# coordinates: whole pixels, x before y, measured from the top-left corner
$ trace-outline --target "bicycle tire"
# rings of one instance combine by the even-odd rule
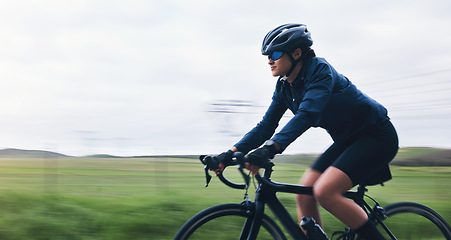
[[[211,238],[220,239],[239,239],[245,220],[252,216],[253,214],[245,205],[239,204],[223,204],[211,207],[204,210],[195,215],[182,226],[174,238],[174,240],[213,239]],[[269,239],[286,240],[286,237],[277,224],[268,216],[265,213],[262,220],[262,227],[260,230],[258,239]],[[224,224],[226,220],[227,224]]]
[[[411,202],[400,202],[387,205],[384,209],[387,217],[383,222],[397,239],[410,239],[421,240],[419,239],[438,240],[451,240],[451,228],[444,218],[439,215],[436,211],[422,204]],[[391,239],[384,229],[377,223],[379,231],[388,239]]]

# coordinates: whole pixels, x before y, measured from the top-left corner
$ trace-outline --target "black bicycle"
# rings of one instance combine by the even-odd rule
[[[259,173],[255,177],[258,182],[254,202],[249,199],[247,192],[250,181],[250,176],[244,172],[243,168],[245,160],[244,154],[235,154],[233,163],[229,165],[238,165],[238,170],[244,178],[245,184],[238,184],[226,179],[222,173],[218,175],[219,179],[229,187],[237,189],[246,189],[245,200],[238,204],[222,204],[205,209],[194,216],[183,225],[174,238],[175,240],[196,239],[258,239],[287,239],[285,233],[278,225],[282,225],[291,238],[303,240],[309,239],[276,196],[276,192],[282,192],[296,194],[313,195],[313,187],[278,183],[271,181],[274,163],[270,162],[263,166],[264,170],[263,177]],[[349,191],[343,195],[356,202],[378,226],[379,229],[387,239],[429,239],[444,239],[451,240],[451,227],[437,212],[428,207],[418,203],[410,202],[400,202],[381,207],[376,200],[365,194],[367,190],[366,185],[359,185],[356,191]],[[334,238],[346,240],[362,239],[352,229],[347,228],[343,231],[334,233]],[[207,187],[211,177],[207,171],[211,168],[216,169],[214,164],[218,165],[211,156],[201,156],[200,160],[205,166]],[[264,212],[266,205],[278,220],[279,224]]]

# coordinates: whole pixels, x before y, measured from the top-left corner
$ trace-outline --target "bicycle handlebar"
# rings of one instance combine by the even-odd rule
[[[244,154],[239,152],[235,152],[233,157],[232,162],[225,166],[224,165],[224,169],[229,166],[237,165],[238,169],[245,181],[245,184],[241,184],[235,183],[229,180],[223,175],[223,171],[217,175],[220,180],[226,185],[232,188],[239,189],[246,189],[249,185],[250,181],[250,177],[243,171],[245,159],[244,158]],[[199,159],[205,165],[204,170],[205,171],[206,183],[205,187],[208,187],[210,180],[211,182],[211,177],[209,173],[209,169],[219,169],[219,163],[211,156],[205,155],[201,155]]]
[[[262,177],[258,172],[255,176],[258,182],[267,185],[280,192],[284,192],[302,194],[312,195],[313,193],[312,187],[302,186],[298,185],[284,184],[274,182],[270,180],[272,169],[274,165],[271,161],[264,165],[266,166],[260,166],[265,169],[265,173]],[[250,178],[248,174],[243,171],[245,162],[247,161],[243,153],[235,152],[233,157],[232,162],[225,167],[237,165],[240,173],[245,181],[245,184],[241,184],[235,183],[229,180],[224,176],[222,171],[218,174],[218,178],[226,185],[232,188],[239,189],[245,189],[249,186]],[[206,183],[205,187],[207,187],[211,179],[209,172],[210,169],[219,169],[219,164],[214,158],[214,157],[203,155],[200,158],[201,162],[206,166],[204,167],[206,179]]]

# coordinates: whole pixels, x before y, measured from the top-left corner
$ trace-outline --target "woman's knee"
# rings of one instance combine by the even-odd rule
[[[330,189],[326,187],[322,184],[315,184],[313,188],[313,196],[320,205],[324,207],[325,206],[327,206],[329,202],[333,201],[335,193]]]
[[[318,203],[324,207],[334,203],[337,198],[342,197],[342,194],[352,187],[352,182],[348,176],[340,170],[336,168],[332,167],[328,169],[314,185],[313,188],[314,196]]]

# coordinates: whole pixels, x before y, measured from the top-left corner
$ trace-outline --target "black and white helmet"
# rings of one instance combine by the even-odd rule
[[[276,28],[268,33],[264,38],[261,51],[263,55],[268,55],[273,52],[277,51],[286,52],[293,50],[297,48],[306,49],[310,48],[313,43],[311,36],[311,33],[307,30],[307,26],[303,24],[285,24]]]

